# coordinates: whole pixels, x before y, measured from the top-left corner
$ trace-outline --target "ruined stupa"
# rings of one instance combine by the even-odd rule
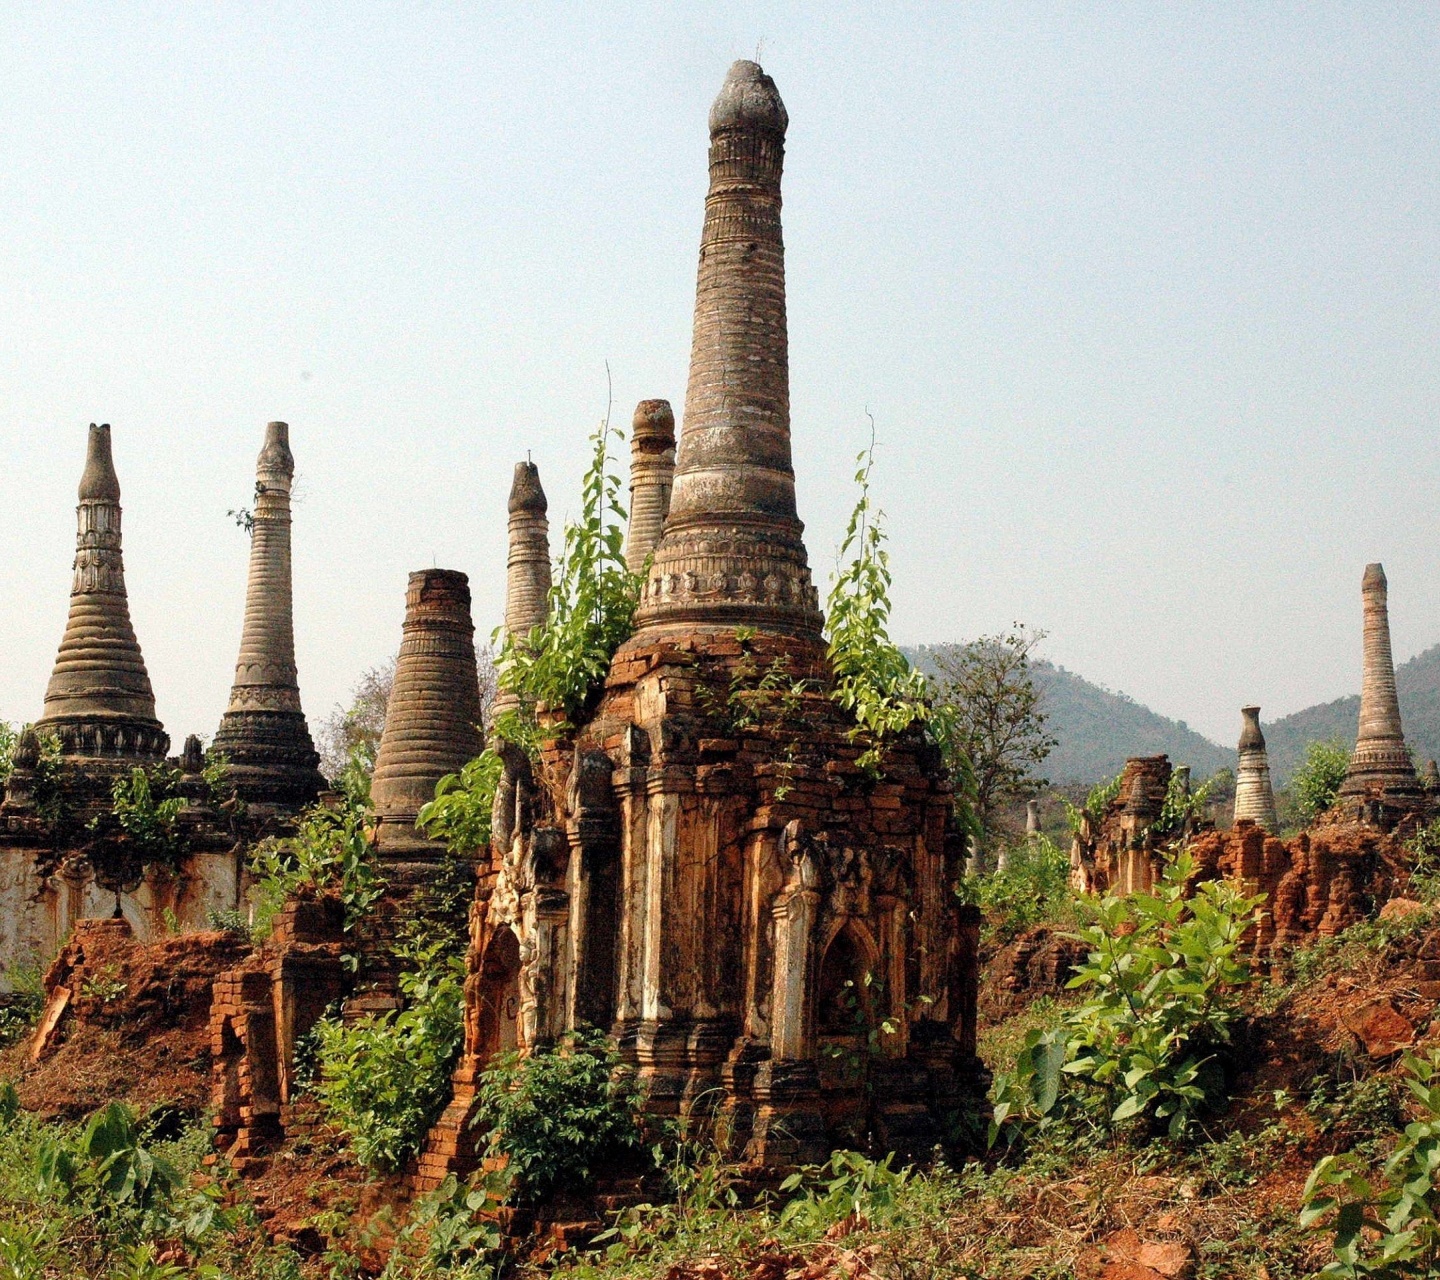
[[[754,62],[736,61],[710,111],[709,184],[701,242],[689,378],[669,512],[645,585],[636,623],[641,636],[758,624],[820,643],[822,622],[797,513],[791,452],[788,353],[781,209],[781,180],[788,115],[772,80]]]
[[[163,759],[170,741],[157,717],[152,686],[130,618],[122,558],[120,486],[113,462],[110,425],[90,425],[85,468],[78,488],[77,543],[68,620],[36,729],[56,735],[66,756],[80,758],[86,771],[96,775]]]
[[[409,575],[401,645],[371,785],[371,797],[377,824],[376,846],[384,859],[433,853],[436,847],[414,826],[419,809],[434,797],[436,784],[443,775],[457,772],[482,751],[481,709],[468,576],[458,571],[429,568]]]
[[[1410,810],[1423,801],[1422,787],[1404,740],[1396,687],[1388,618],[1388,585],[1381,563],[1367,564],[1362,581],[1363,615],[1363,658],[1361,703],[1357,739],[1340,793],[1342,799],[1359,799],[1367,796],[1395,809]]]
[[[647,576],[634,634],[614,656],[598,707],[575,726],[556,723],[530,783],[507,764],[514,822],[499,824],[477,891],[466,994],[466,1042],[452,1103],[420,1162],[422,1186],[474,1156],[467,1124],[478,1074],[497,1051],[535,1048],[584,1023],[609,1028],[645,1085],[650,1110],[703,1122],[719,1111],[732,1153],[774,1166],[821,1158],[834,1146],[873,1140],[899,1151],[927,1151],[942,1137],[942,1118],[979,1087],[974,1049],[979,914],[954,893],[965,853],[941,756],[916,727],[886,744],[878,778],[861,766],[853,719],[833,701],[818,603],[795,509],[779,191],[787,115],[772,80],[752,61],[732,66],[710,116],[710,184],[700,256],[690,377],[670,510]]]
[[[660,399],[641,400],[635,411],[632,425],[629,520],[625,547],[626,563],[632,573],[641,574],[660,540],[670,505],[675,465],[675,421],[670,402]]]
[[[1276,834],[1279,826],[1266,746],[1259,719],[1260,707],[1251,705],[1242,708],[1242,729],[1238,744],[1238,766],[1236,776],[1234,807],[1234,821],[1251,820],[1270,834]]]
[[[516,464],[507,506],[508,522],[504,632],[516,644],[521,644],[534,628],[543,623],[548,613],[551,572],[547,515],[548,505],[536,465],[528,460]],[[518,706],[515,696],[504,689],[496,691],[493,707],[496,718]]]
[[[293,813],[314,801],[325,784],[318,770],[319,761],[301,705],[295,656],[292,586],[291,491],[295,467],[285,422],[269,422],[257,467],[245,614],[235,676],[229,702],[213,742],[214,752],[225,755],[230,767],[229,779],[242,799],[260,814]]]

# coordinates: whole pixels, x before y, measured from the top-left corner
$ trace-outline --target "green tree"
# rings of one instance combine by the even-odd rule
[[[1306,823],[1311,823],[1334,804],[1349,765],[1349,753],[1342,743],[1333,740],[1311,742],[1307,747],[1304,759],[1291,781],[1291,790],[1298,810]]]
[[[1009,632],[938,650],[935,655],[939,675],[934,683],[935,699],[946,712],[943,722],[950,736],[950,753],[965,756],[973,773],[975,813],[987,837],[992,837],[997,809],[1007,801],[1029,797],[1046,785],[1036,772],[1058,741],[1047,729],[1047,717],[1031,666],[1031,653],[1045,637],[1044,631],[1028,631],[1017,623]]]

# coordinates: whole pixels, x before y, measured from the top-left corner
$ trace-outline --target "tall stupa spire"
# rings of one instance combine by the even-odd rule
[[[1361,795],[1376,788],[1386,795],[1410,798],[1421,796],[1422,788],[1403,738],[1388,621],[1388,584],[1381,563],[1367,564],[1362,581],[1363,615],[1363,658],[1361,704],[1357,740],[1341,790],[1341,795]]]
[[[291,562],[291,489],[295,467],[285,422],[270,422],[258,460],[245,617],[231,698],[214,740],[214,749],[227,757],[236,790],[249,804],[295,810],[314,800],[324,784],[318,770],[319,762],[300,702],[294,640]]]
[[[540,480],[538,468],[532,461],[517,463],[508,502],[508,540],[505,621],[506,632],[518,641],[547,617],[551,575],[547,514],[548,504]]]
[[[1259,721],[1260,707],[1251,705],[1242,708],[1242,729],[1238,745],[1238,760],[1234,806],[1235,821],[1248,818],[1269,833],[1276,834],[1279,826],[1266,745]]]
[[[77,542],[69,615],[37,727],[57,735],[67,756],[129,760],[162,760],[170,742],[157,718],[152,687],[129,614],[122,559],[120,486],[113,462],[110,425],[90,425],[85,466],[78,491]]]
[[[669,514],[645,584],[636,622],[641,636],[674,627],[751,625],[819,640],[822,622],[797,515],[791,451],[787,333],[781,212],[781,181],[787,113],[772,79],[754,62],[736,61],[710,111],[710,180],[700,252],[689,380]]]

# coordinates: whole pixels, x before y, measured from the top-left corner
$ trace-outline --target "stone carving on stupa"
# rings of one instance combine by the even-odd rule
[[[258,458],[245,612],[240,648],[229,702],[214,739],[213,750],[228,760],[229,778],[242,799],[261,815],[293,813],[314,801],[325,785],[300,699],[294,638],[291,531],[291,491],[295,467],[286,422],[269,422]]]

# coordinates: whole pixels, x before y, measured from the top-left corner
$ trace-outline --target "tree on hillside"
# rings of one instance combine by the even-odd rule
[[[938,675],[933,682],[936,701],[948,709],[949,753],[967,759],[974,773],[975,812],[988,838],[999,807],[1008,801],[1031,797],[1047,784],[1036,772],[1058,741],[1047,730],[1047,717],[1032,669],[1031,654],[1046,634],[1015,624],[1008,633],[983,637],[967,644],[943,647],[934,651]]]

